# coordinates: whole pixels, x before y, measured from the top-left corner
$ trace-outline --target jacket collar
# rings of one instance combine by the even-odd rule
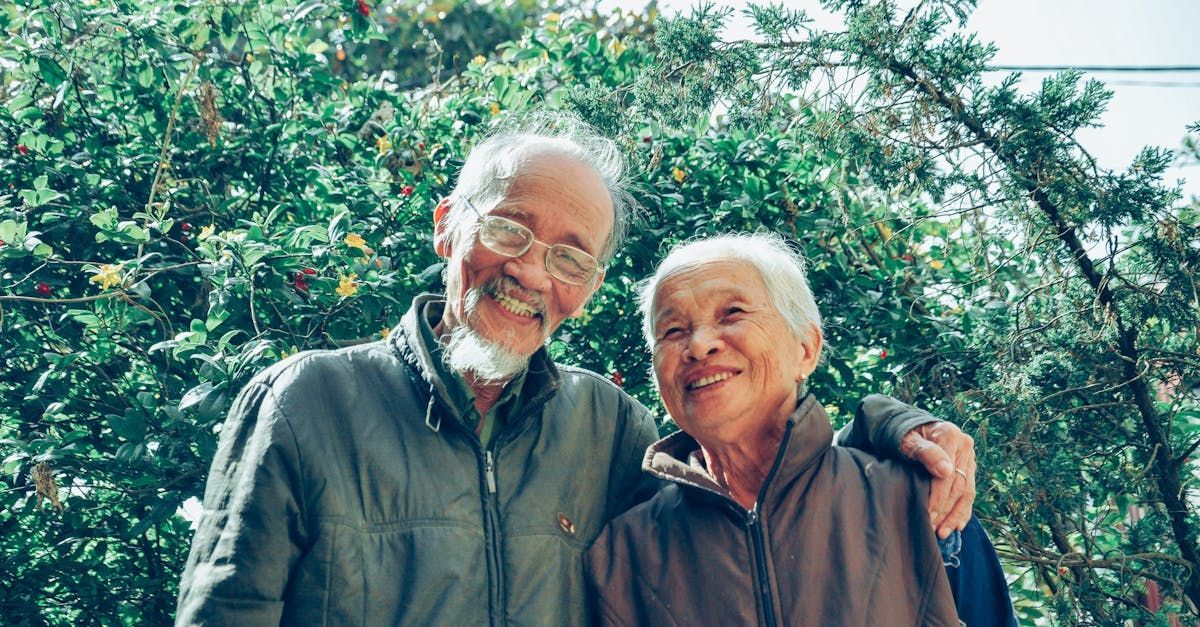
[[[449,413],[458,418],[473,410],[474,399],[464,378],[448,370],[440,360],[440,353],[432,328],[440,318],[446,303],[442,295],[422,294],[414,298],[411,306],[389,338],[391,346],[428,387],[431,395],[429,401],[441,404]],[[527,414],[529,409],[539,407],[552,397],[560,385],[561,375],[543,346],[531,357],[526,372],[513,380],[521,388],[515,392],[515,402],[520,409],[511,415],[518,420]]]
[[[788,419],[786,428],[774,461],[758,497],[758,506],[773,505],[787,484],[812,468],[814,464],[832,445],[833,430],[825,410],[812,394],[805,396]],[[733,502],[731,493],[713,478],[705,466],[699,443],[691,436],[681,431],[667,436],[648,447],[642,464],[643,470],[661,479],[679,484],[695,495],[712,494]]]

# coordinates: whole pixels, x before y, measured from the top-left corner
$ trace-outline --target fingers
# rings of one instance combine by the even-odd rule
[[[973,459],[964,462],[964,467],[956,470],[953,480],[955,484],[950,496],[951,502],[942,521],[934,523],[938,537],[945,538],[954,530],[962,530],[970,519],[976,494],[974,475],[975,471],[975,464]]]
[[[902,455],[924,466],[927,471],[936,478],[949,478],[953,473],[954,464],[952,460],[944,449],[927,439],[922,432],[927,425],[911,430],[901,438],[900,451]]]
[[[905,435],[901,442],[901,452],[922,465],[933,475],[930,488],[929,507],[931,522],[939,537],[946,537],[955,529],[961,530],[969,520],[976,495],[975,478],[976,465],[973,439],[956,426],[946,421],[923,425]]]

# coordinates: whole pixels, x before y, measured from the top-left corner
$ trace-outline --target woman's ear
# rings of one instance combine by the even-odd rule
[[[448,216],[451,206],[449,198],[443,198],[436,206],[433,211],[434,233],[434,241],[435,251],[441,258],[447,258],[451,255],[453,230],[448,223]]]
[[[803,352],[800,362],[800,381],[804,380],[814,372],[818,364],[823,343],[823,336],[820,330],[816,325],[812,325],[809,331],[802,340],[801,344]]]

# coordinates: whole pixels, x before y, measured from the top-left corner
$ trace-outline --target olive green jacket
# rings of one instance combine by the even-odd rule
[[[419,297],[388,340],[340,350],[303,353],[283,361],[255,377],[237,398],[224,425],[203,500],[204,507],[180,587],[177,624],[250,625],[296,624],[311,625],[586,625],[582,554],[610,519],[653,494],[658,484],[639,470],[640,459],[658,435],[649,411],[607,380],[586,370],[553,365],[543,349],[535,355],[507,418],[486,450],[462,418],[471,411],[459,385],[440,380],[430,356],[428,325],[440,318],[443,301],[429,295]],[[868,445],[873,429],[862,431],[859,443]]]
[[[640,474],[639,459],[658,433],[648,411],[606,379],[588,371],[554,365],[542,350],[533,357],[519,400],[521,405],[485,451],[473,431],[461,423],[465,400],[438,379],[416,325],[440,318],[441,303],[423,295],[388,340],[337,351],[305,353],[286,360],[255,377],[237,399],[225,425],[204,496],[204,509],[181,584],[176,623],[227,625],[480,625],[484,624],[575,625],[585,622],[581,555],[608,520],[650,494],[656,486]]]

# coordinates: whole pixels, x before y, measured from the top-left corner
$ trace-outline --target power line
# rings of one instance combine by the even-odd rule
[[[1132,66],[1098,65],[990,65],[985,69],[989,71],[1015,71],[1054,72],[1072,70],[1089,72],[1200,72],[1200,66],[1196,65],[1164,66]]]
[[[1105,84],[1111,86],[1129,86],[1152,87],[1177,88],[1200,88],[1200,82],[1153,81],[1124,80],[1118,79],[1114,80],[1105,81]]]

